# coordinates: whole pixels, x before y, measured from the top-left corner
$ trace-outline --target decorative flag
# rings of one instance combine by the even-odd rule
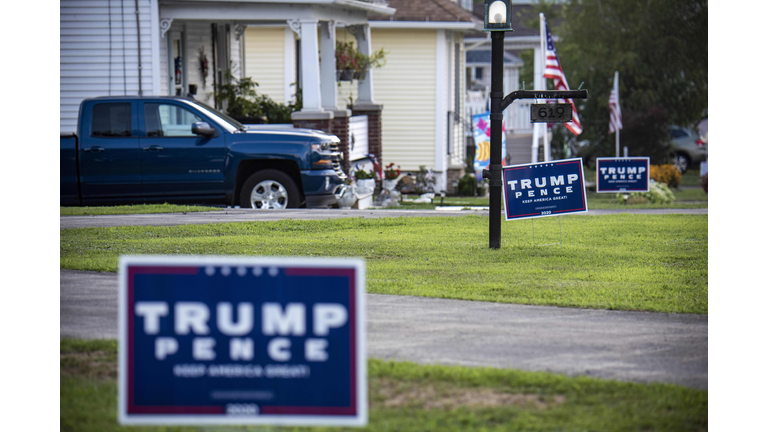
[[[615,72],[613,88],[610,94],[609,101],[610,118],[609,129],[609,133],[613,133],[623,128],[621,110],[619,102],[619,97],[618,70]]]
[[[561,91],[570,90],[567,81],[558,59],[553,39],[547,24],[545,24],[546,32],[546,58],[544,74],[545,78],[553,79],[556,90]],[[570,103],[573,107],[573,117],[572,121],[564,124],[566,128],[574,134],[578,135],[582,133],[582,128],[573,99],[558,99],[558,103]]]
[[[490,161],[490,112],[486,112],[481,114],[472,115],[473,129],[473,135],[475,143],[475,154],[473,166],[478,179],[482,179],[482,169],[489,169]],[[502,165],[506,165],[506,134],[502,132]],[[502,122],[502,131],[505,130],[504,122]]]

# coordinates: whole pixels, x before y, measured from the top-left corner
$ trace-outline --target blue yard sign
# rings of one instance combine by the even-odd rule
[[[649,192],[649,186],[650,162],[649,157],[628,157],[626,158],[596,158],[596,167],[597,193],[632,192]]]
[[[367,388],[365,347],[364,262],[358,259],[227,258],[221,257],[128,257],[120,259],[119,421],[123,424],[254,424],[358,426],[367,424]]]
[[[582,160],[578,158],[503,167],[504,196],[506,220],[554,216],[572,213],[588,212]]]

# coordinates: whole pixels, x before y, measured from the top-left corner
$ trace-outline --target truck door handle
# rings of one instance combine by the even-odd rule
[[[162,151],[163,149],[163,147],[155,145],[151,145],[153,146],[143,148],[144,151]]]
[[[103,152],[104,150],[104,148],[98,146],[94,146],[92,147],[82,149],[86,152]]]

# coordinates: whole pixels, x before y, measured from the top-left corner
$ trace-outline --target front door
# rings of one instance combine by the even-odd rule
[[[225,139],[220,130],[216,137],[199,136],[192,133],[192,125],[196,122],[206,122],[214,128],[219,127],[191,108],[180,103],[168,102],[142,102],[139,109],[143,112],[143,121],[142,128],[144,135],[140,140],[141,153],[142,193],[146,199],[152,200],[177,198],[181,199],[194,197],[223,198],[225,193],[223,168],[226,151]]]
[[[113,200],[134,201],[141,201],[141,171],[139,147],[139,139],[136,133],[135,104],[130,102],[99,102],[85,106],[81,115],[90,122],[84,120],[80,130],[79,154],[83,201],[87,204]]]

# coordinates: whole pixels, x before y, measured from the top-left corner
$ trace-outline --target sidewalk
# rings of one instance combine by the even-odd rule
[[[271,221],[287,219],[304,220],[347,218],[425,217],[456,217],[470,215],[488,216],[488,210],[441,211],[431,210],[402,210],[380,209],[352,210],[326,209],[298,209],[259,211],[248,209],[227,209],[223,211],[179,213],[85,216],[60,216],[60,229],[97,227],[138,226],[168,226],[190,224],[221,223],[255,221]],[[591,210],[583,216],[592,216],[627,213],[642,214],[691,214],[704,215],[708,214],[708,209],[622,209],[618,210]]]
[[[376,358],[472,366],[486,366],[579,375],[638,382],[665,382],[703,389],[708,388],[708,315],[613,311],[535,306],[373,294],[367,294],[368,356]],[[117,274],[66,270],[60,270],[60,336],[86,339],[117,338]]]

